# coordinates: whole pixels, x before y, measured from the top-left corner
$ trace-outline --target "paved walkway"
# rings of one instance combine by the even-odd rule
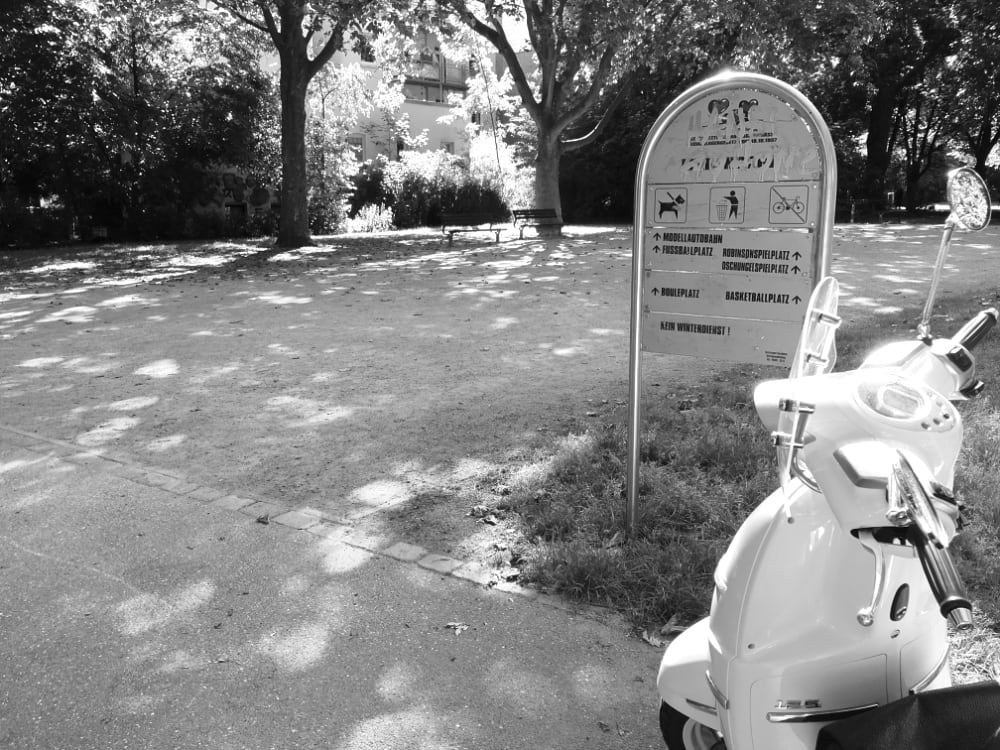
[[[657,651],[629,637],[623,624],[572,612],[557,599],[482,586],[483,569],[406,543],[366,535],[363,525],[345,526],[322,516],[188,482],[186,477],[99,455],[6,425],[0,426],[0,573],[3,591],[0,623],[0,747],[75,750],[117,748],[275,748],[386,749],[659,748],[655,686]]]

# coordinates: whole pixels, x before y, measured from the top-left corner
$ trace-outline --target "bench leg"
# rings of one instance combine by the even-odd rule
[[[449,241],[449,246],[453,245],[453,242],[454,232],[450,232],[448,233]]]
[[[493,230],[495,234],[496,240],[496,244],[499,244],[500,238],[500,230]]]

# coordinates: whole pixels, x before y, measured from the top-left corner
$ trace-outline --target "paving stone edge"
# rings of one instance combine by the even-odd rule
[[[404,541],[388,541],[383,538],[367,535],[343,517],[337,518],[312,508],[296,508],[270,499],[231,494],[215,488],[188,482],[184,476],[173,470],[146,466],[127,456],[106,454],[66,441],[46,437],[0,423],[0,428],[18,447],[35,452],[54,452],[59,459],[83,465],[105,462],[114,467],[115,474],[127,480],[153,487],[198,503],[207,504],[254,518],[257,522],[282,526],[292,530],[334,540],[369,553],[389,558],[487,589],[533,601],[561,610],[603,619],[610,613],[606,608],[571,603],[559,597],[508,581],[494,581],[492,571],[481,563],[453,558]]]

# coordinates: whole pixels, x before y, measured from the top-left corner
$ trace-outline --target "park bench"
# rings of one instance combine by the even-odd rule
[[[519,238],[523,239],[523,232],[525,227],[530,226],[539,227],[537,226],[550,225],[561,226],[561,222],[558,221],[556,210],[552,208],[533,208],[531,209],[514,209],[512,213],[514,218],[514,226],[519,229]]]
[[[506,219],[494,213],[482,212],[473,212],[469,213],[442,213],[442,233],[448,234],[450,246],[453,242],[454,234],[459,232],[482,231],[492,231],[495,235],[498,244],[501,228],[494,226],[500,223],[506,223]]]

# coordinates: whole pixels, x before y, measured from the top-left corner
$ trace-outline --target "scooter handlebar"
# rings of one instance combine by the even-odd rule
[[[976,347],[996,324],[1000,315],[996,308],[989,308],[982,311],[966,324],[953,336],[952,340],[970,350]]]
[[[939,547],[914,525],[910,527],[910,540],[916,549],[932,591],[940,606],[941,614],[949,619],[957,629],[964,630],[972,626],[972,605],[967,595],[964,585],[947,548]]]

